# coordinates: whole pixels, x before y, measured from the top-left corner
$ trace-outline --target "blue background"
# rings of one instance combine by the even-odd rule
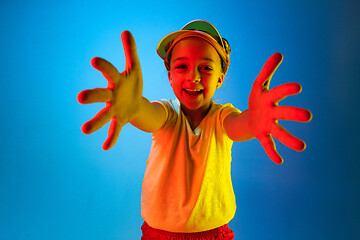
[[[124,59],[120,35],[123,30],[131,30],[136,40],[144,78],[144,96],[151,100],[175,97],[168,83],[166,69],[154,50],[161,38],[195,19],[205,19],[214,24],[222,35],[229,40],[232,48],[231,64],[225,83],[214,96],[221,103],[230,102],[241,110],[247,109],[247,100],[253,81],[268,57],[275,52],[282,52],[285,59],[273,77],[271,87],[287,82],[300,82],[304,88],[302,94],[283,100],[282,105],[289,104],[310,109],[314,117],[309,124],[281,122],[288,130],[307,142],[307,149],[301,153],[293,151],[278,143],[278,149],[286,161],[278,167],[268,159],[257,140],[234,144],[232,174],[238,209],[235,217],[229,225],[234,231],[237,239],[360,239],[359,121],[360,31],[360,1],[341,0],[263,1],[91,1],[69,0],[59,1],[23,1],[15,0],[0,2],[0,102],[1,106],[0,129],[0,239],[110,239],[140,239],[141,233],[140,197],[142,179],[151,142],[151,135],[140,131],[129,125],[125,126],[115,147],[107,152],[100,148],[107,136],[107,126],[92,135],[83,135],[80,126],[102,108],[103,104],[81,105],[76,101],[76,94],[84,89],[106,86],[107,82],[100,73],[90,66],[90,59],[95,56],[105,57],[122,71],[124,67]]]

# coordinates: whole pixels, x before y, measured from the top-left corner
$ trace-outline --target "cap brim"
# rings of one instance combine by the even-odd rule
[[[206,41],[212,45],[216,50],[227,66],[230,64],[229,57],[226,53],[224,49],[214,38],[207,34],[199,31],[193,30],[181,30],[172,33],[164,37],[159,43],[157,47],[157,52],[160,57],[166,62],[169,61],[168,56],[172,49],[176,44],[177,43],[185,38],[193,37],[197,37],[202,39]]]
[[[169,34],[162,39],[159,43],[157,47],[157,52],[159,56],[163,59],[165,58],[167,51],[170,48],[169,44],[170,44],[178,37],[182,34],[183,34],[190,31],[191,30],[181,30]]]

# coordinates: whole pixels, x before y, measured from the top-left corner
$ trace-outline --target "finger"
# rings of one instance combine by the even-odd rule
[[[119,72],[118,71],[111,63],[104,59],[97,57],[91,59],[91,65],[96,69],[102,72],[103,76],[111,83],[116,83],[118,80],[120,76]]]
[[[120,133],[123,125],[114,117],[113,117],[110,125],[108,133],[108,137],[105,142],[104,141],[103,148],[104,150],[108,150],[112,148],[115,144],[118,139]]]
[[[132,69],[140,67],[140,63],[138,57],[136,45],[135,41],[132,35],[129,31],[124,31],[123,33],[122,31],[121,37],[125,55],[125,63],[126,61],[125,68],[125,72],[129,72]]]
[[[284,128],[281,126],[275,123],[271,130],[271,132],[272,136],[288,147],[292,149],[297,151],[301,151],[305,150],[306,146],[305,142],[300,139],[297,138],[290,133]]]
[[[111,100],[112,96],[112,92],[110,89],[102,88],[94,88],[96,89],[89,90],[85,90],[80,92],[77,97],[78,102],[82,104],[87,104],[99,102],[108,102]]]
[[[256,79],[254,83],[254,87],[255,86],[259,89],[269,89],[269,86],[271,78],[274,73],[282,61],[283,57],[281,53],[275,53],[267,60],[259,74]]]
[[[296,107],[288,106],[279,106],[274,108],[274,113],[273,117],[277,120],[287,120],[301,122],[308,122],[312,119],[312,115],[310,111],[306,109]]]
[[[301,92],[302,88],[300,84],[296,83],[287,83],[278,86],[271,89],[267,94],[269,94],[270,98],[271,101],[276,103],[282,100],[288,96],[297,94]]]
[[[110,109],[110,106],[107,106],[101,110],[89,121],[82,125],[82,132],[86,134],[90,134],[96,131],[102,127],[108,122],[110,121],[113,115],[109,109]]]
[[[269,158],[275,163],[277,164],[281,164],[283,163],[283,159],[282,158],[279,154],[276,149],[276,146],[273,139],[270,134],[268,134],[258,139],[260,142]]]

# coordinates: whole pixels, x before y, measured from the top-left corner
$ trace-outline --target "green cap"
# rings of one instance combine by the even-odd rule
[[[171,33],[163,38],[159,43],[157,47],[157,52],[159,56],[163,59],[167,70],[169,70],[169,58],[169,54],[175,45],[181,40],[185,38],[192,37],[198,37],[203,39],[211,44],[216,50],[219,54],[225,64],[224,69],[225,74],[230,64],[229,56],[230,54],[230,49],[226,42],[222,39],[219,33],[214,26],[210,23],[206,21],[202,20],[196,20],[190,22],[184,26],[181,30]]]

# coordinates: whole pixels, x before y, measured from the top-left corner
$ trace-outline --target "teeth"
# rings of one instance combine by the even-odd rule
[[[185,89],[186,92],[190,95],[196,95],[200,93],[201,91],[202,93],[202,89]]]
[[[185,89],[186,91],[191,92],[200,92],[202,90],[192,89]]]

